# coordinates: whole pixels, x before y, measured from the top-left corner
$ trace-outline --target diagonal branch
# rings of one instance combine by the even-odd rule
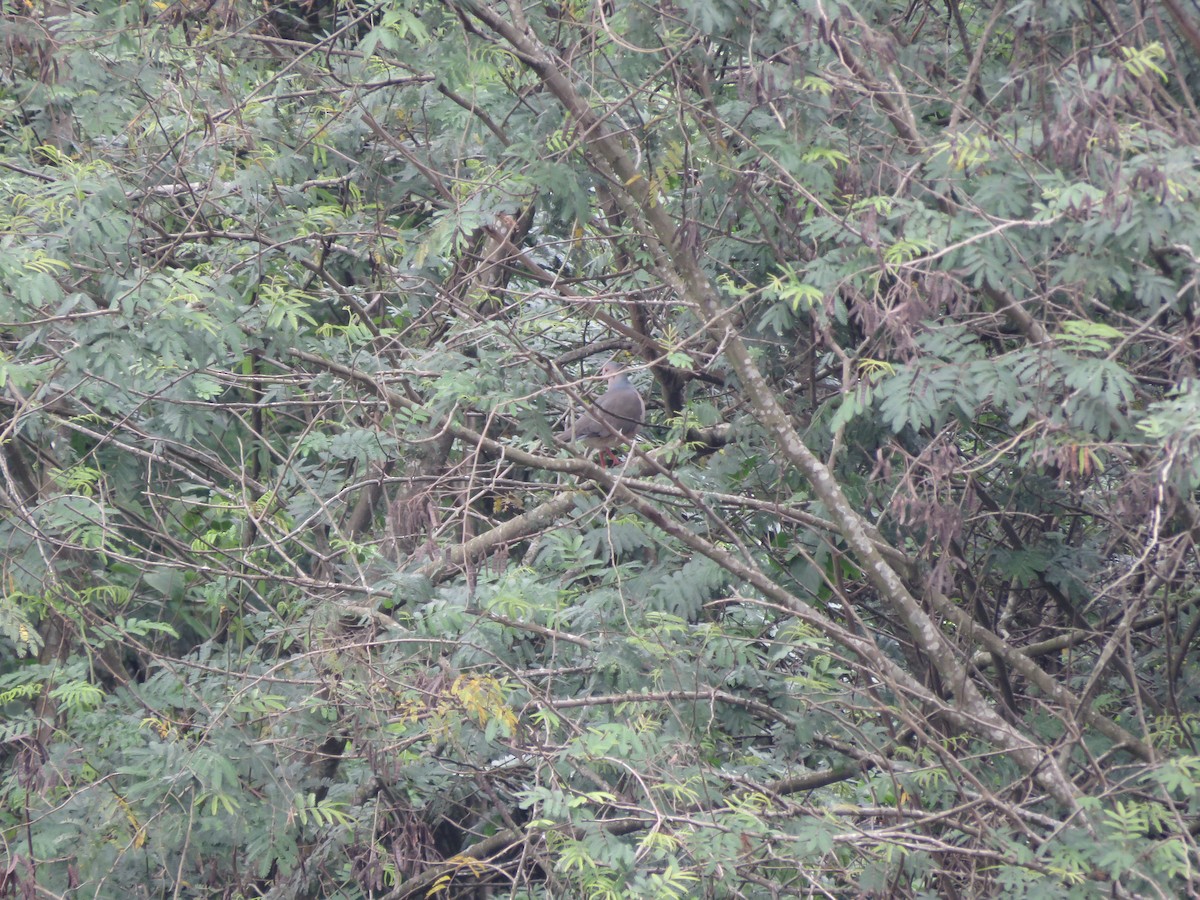
[[[754,415],[773,436],[785,459],[808,480],[875,590],[900,618],[915,644],[930,660],[955,697],[954,716],[961,727],[1002,747],[1062,805],[1078,812],[1078,791],[1056,759],[1037,741],[1004,720],[982,695],[948,638],[874,544],[871,525],[853,508],[830,470],[807,448],[758,367],[717,292],[694,256],[681,249],[674,224],[650,183],[566,74],[562,63],[528,30],[519,28],[495,9],[477,0],[462,0],[453,6],[473,16],[504,39],[553,94],[587,138],[582,149],[592,167],[611,184],[615,199],[642,237],[658,271],[675,293],[695,308],[712,336],[720,341],[749,398]],[[845,632],[846,645],[862,653],[907,687],[914,679],[863,640]],[[783,589],[752,569],[745,574],[758,588],[791,605],[791,598],[778,597]],[[654,521],[665,518],[641,499],[624,489],[617,494]],[[749,568],[725,553],[729,566]]]

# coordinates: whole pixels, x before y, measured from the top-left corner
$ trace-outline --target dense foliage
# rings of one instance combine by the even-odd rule
[[[1182,897],[1200,891],[1200,558],[1200,112],[1200,8],[1182,1],[1030,0],[564,2],[31,2],[6,4],[0,36],[0,896],[286,897],[759,898],[794,896]],[[609,466],[555,437],[612,355],[630,363],[650,420],[622,464]]]

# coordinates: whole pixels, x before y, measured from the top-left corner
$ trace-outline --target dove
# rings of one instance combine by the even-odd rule
[[[608,361],[601,369],[600,374],[608,380],[608,390],[593,402],[593,411],[579,416],[572,425],[565,429],[560,436],[565,440],[584,444],[593,449],[607,450],[631,440],[637,434],[643,423],[645,408],[643,400],[638,391],[630,381],[624,367],[616,361]]]

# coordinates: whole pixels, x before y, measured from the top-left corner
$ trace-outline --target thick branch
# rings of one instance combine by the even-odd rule
[[[714,338],[722,343],[760,422],[773,434],[784,457],[809,481],[875,589],[896,612],[915,643],[933,663],[945,684],[955,693],[958,707],[953,713],[963,727],[1005,749],[1063,805],[1075,811],[1077,791],[1056,760],[1041,745],[1005,721],[984,699],[951,644],[875,546],[870,525],[852,507],[831,472],[805,445],[748,351],[714,288],[694,256],[679,248],[673,223],[646,178],[565,73],[551,52],[529,32],[516,27],[493,8],[472,0],[459,4],[509,43],[517,54],[540,78],[576,122],[590,163],[612,184],[614,194],[633,226],[639,230],[659,272],[679,297],[694,306]],[[863,640],[845,633],[844,640],[906,686],[913,680]],[[759,572],[748,571],[756,586],[791,606],[797,602]],[[662,516],[628,491],[620,491],[621,497],[637,504],[644,515]],[[741,562],[729,556],[727,563],[745,569]]]

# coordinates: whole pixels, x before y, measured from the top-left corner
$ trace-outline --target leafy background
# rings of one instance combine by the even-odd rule
[[[0,893],[7,896],[320,897],[1188,896],[1199,889],[1198,463],[1197,332],[1200,9],[1189,3],[1042,2],[550,3],[117,3],[6,3],[0,28],[0,506]],[[616,354],[648,399],[648,424],[622,466],[604,467],[553,437]]]

